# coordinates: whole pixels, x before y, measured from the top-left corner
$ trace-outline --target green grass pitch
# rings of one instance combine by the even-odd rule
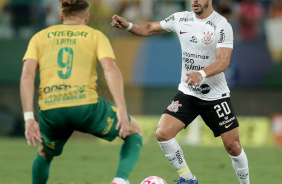
[[[115,141],[111,144],[91,137],[89,138],[71,138],[66,145],[63,154],[53,160],[51,167],[49,180],[48,184],[110,184],[111,180],[114,176],[117,167],[119,152],[121,141]],[[182,145],[186,160],[190,168],[197,177],[200,184],[239,184],[232,167],[231,162],[223,147],[194,147]],[[0,184],[26,184],[30,183],[31,177],[31,168],[33,160],[36,154],[37,148],[27,146],[25,139],[21,138],[15,139],[0,138]],[[282,147],[248,147],[245,148],[249,160],[250,174],[252,184],[264,184],[268,183],[275,184],[282,184]],[[129,179],[131,184],[140,184],[143,179],[149,176],[154,175],[159,176],[166,180],[168,184],[174,184],[173,180],[178,178],[178,174],[166,159],[155,139],[145,143],[142,150],[139,161],[131,174]]]

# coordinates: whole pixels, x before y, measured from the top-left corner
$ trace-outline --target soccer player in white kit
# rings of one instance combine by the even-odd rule
[[[184,11],[175,13],[164,20],[159,22],[146,22],[135,24],[128,22],[124,18],[117,15],[113,15],[111,25],[120,29],[129,31],[134,34],[140,36],[150,36],[174,31],[178,36],[180,41],[182,52],[182,62],[181,81],[178,88],[179,92],[176,94],[171,103],[163,113],[158,125],[156,133],[156,137],[166,157],[177,171],[180,177],[176,184],[198,184],[198,181],[189,168],[184,158],[183,152],[175,137],[179,131],[185,128],[200,114],[206,124],[213,132],[215,137],[220,136],[229,155],[232,161],[233,167],[241,184],[249,184],[249,170],[247,157],[240,143],[238,129],[239,125],[230,100],[230,92],[223,72],[228,68],[233,47],[233,33],[232,28],[225,18],[213,10],[212,4],[212,0],[192,0],[192,4],[193,12]]]

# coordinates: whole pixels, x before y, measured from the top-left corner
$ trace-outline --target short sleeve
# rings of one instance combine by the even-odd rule
[[[160,22],[161,26],[165,31],[170,32],[176,32],[175,29],[176,31],[176,26],[177,18],[179,13],[175,13],[171,15],[165,19]]]
[[[28,46],[27,50],[23,58],[23,62],[24,61],[28,59],[33,59],[37,61],[39,61],[39,55],[38,40],[38,34],[35,34],[31,39]]]
[[[234,40],[233,35],[233,31],[231,25],[226,21],[225,21],[221,23],[217,26],[216,32],[217,44],[217,48],[221,47],[232,48],[233,48],[233,42]]]
[[[107,57],[115,59],[115,57],[112,47],[108,38],[102,33],[98,35],[97,42],[97,56],[98,60],[100,60],[105,57]]]

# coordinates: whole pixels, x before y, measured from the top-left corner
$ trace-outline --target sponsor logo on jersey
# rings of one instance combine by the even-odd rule
[[[85,86],[81,86],[75,85],[77,86],[73,86],[76,87],[79,92],[82,93],[85,91]]]
[[[58,85],[48,86],[43,89],[44,93],[47,94],[54,91],[57,91],[69,89],[73,88],[69,85],[61,84],[62,85]]]
[[[192,92],[193,91],[197,94],[208,94],[209,93],[211,89],[209,85],[205,84],[200,85],[202,86],[197,87],[193,86],[189,86],[189,88]]]
[[[182,59],[185,64],[185,67],[187,71],[191,70],[195,70],[198,71],[204,68],[205,67],[203,67],[200,65],[194,65],[195,62],[194,59],[191,58],[202,58],[200,59],[204,58],[205,60],[206,56],[196,55],[198,54],[192,54],[185,52],[183,52],[183,56],[184,56]]]
[[[85,93],[84,95],[86,85],[80,86],[77,85],[73,86],[62,84],[58,85],[48,86],[42,89],[40,89],[40,95],[43,91],[45,95],[46,94],[49,94],[45,97],[44,102],[45,104],[49,104],[60,103],[64,101],[84,99],[87,97]],[[53,93],[54,92],[56,93]]]
[[[180,34],[184,34],[189,32],[184,32],[180,31]]]
[[[225,40],[225,35],[224,30],[223,28],[220,32],[220,38],[218,42],[219,43],[223,43]]]
[[[190,42],[197,43],[198,41],[197,42],[197,37],[196,36],[192,36],[192,40],[191,38]]]
[[[88,32],[82,31],[76,31],[74,32],[70,30],[63,30],[61,31],[49,32],[47,36],[48,38],[61,37],[84,37],[86,38],[88,34]]]
[[[86,99],[86,94],[80,94],[74,93],[73,95],[70,91],[70,93],[59,93],[58,95],[56,94],[50,95],[46,98],[44,99],[44,103],[47,104],[52,104],[59,103],[67,101],[73,101],[77,100]]]
[[[202,68],[205,68],[200,65],[186,64],[185,62],[185,67],[187,70],[187,71],[191,70],[195,70],[198,71],[204,69]]]
[[[58,85],[48,86],[44,88],[43,87],[44,94],[47,94],[51,92],[57,91],[61,91],[69,89],[73,88],[71,87],[73,86],[62,84]],[[85,91],[85,87],[84,85],[82,86],[75,85],[74,88],[76,88],[78,92],[83,93]]]
[[[205,59],[209,59],[209,56],[201,55],[196,53],[195,55],[195,53],[191,53],[184,51],[183,54],[184,57],[182,58],[186,57],[193,58]]]
[[[178,112],[180,106],[181,108],[182,106],[182,104],[179,104],[179,101],[172,101],[172,103],[166,108],[171,112],[176,112],[174,113]]]
[[[179,19],[179,22],[183,22],[181,21],[185,22],[194,21],[194,18],[189,18],[183,17]]]
[[[175,19],[174,15],[171,16],[165,19],[166,22],[168,22],[172,20],[173,22]]]
[[[235,119],[234,115],[232,118],[226,120],[226,119],[218,124],[221,126],[226,125],[225,128],[229,128],[228,127],[232,125],[234,123],[232,121],[236,120]],[[227,125],[225,124],[227,124],[230,123],[229,126]],[[226,127],[226,126],[227,126],[227,127]]]
[[[213,33],[207,32],[208,33],[204,32],[203,31],[204,37],[203,35],[202,42],[206,45],[207,45],[211,43],[212,43],[213,40],[212,39]]]
[[[215,24],[211,21],[207,21],[207,23],[205,24],[212,26],[215,30],[216,28]]]
[[[202,84],[200,87],[202,95],[203,94],[208,94],[209,93],[211,89],[209,85],[206,84]]]

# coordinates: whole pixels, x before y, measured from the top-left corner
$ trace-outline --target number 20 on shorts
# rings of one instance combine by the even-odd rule
[[[220,118],[231,113],[231,111],[226,101],[224,102],[223,102],[220,104],[215,105],[214,108],[215,109],[216,109],[217,114],[219,118]]]

